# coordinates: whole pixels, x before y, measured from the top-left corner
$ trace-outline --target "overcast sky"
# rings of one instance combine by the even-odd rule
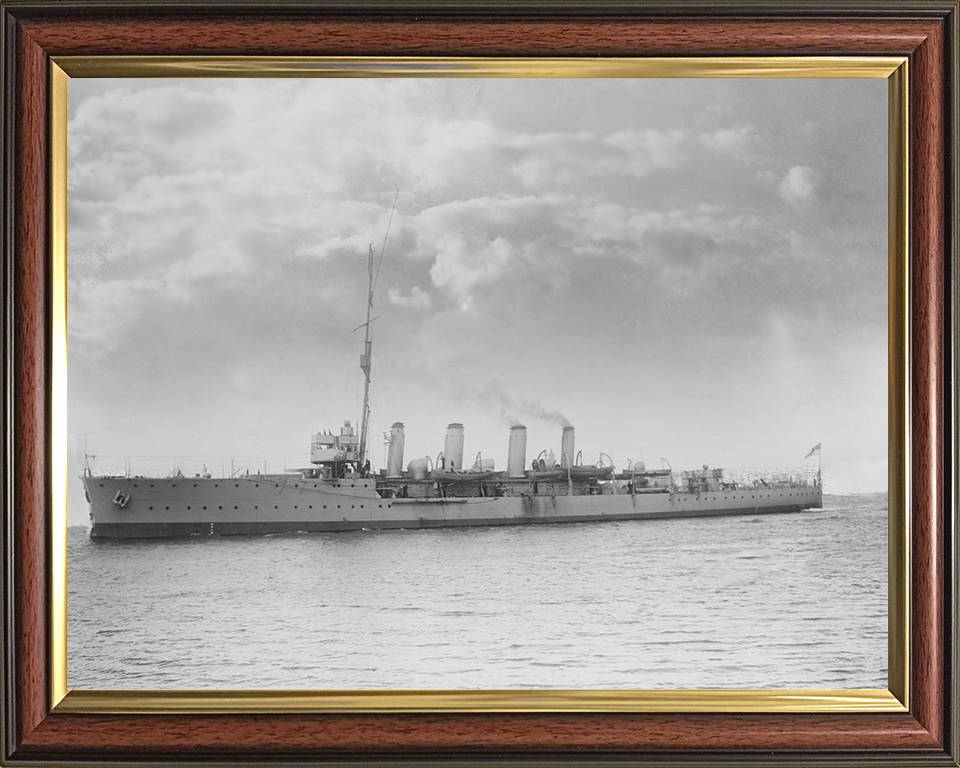
[[[397,419],[406,423],[407,459],[440,452],[447,422],[464,422],[468,457],[480,452],[504,468],[510,423],[528,425],[528,462],[543,448],[559,449],[560,423],[570,420],[589,464],[604,450],[618,464],[666,457],[674,467],[797,467],[808,449],[821,440],[828,492],[874,491],[886,489],[886,82],[882,80],[561,80],[453,79],[69,80],[68,175],[68,360],[71,476],[81,473],[84,437],[99,469],[123,469],[126,454],[172,457],[133,461],[133,468],[169,472],[182,455],[187,473],[248,463],[253,471],[306,465],[311,433],[358,418],[362,394],[361,351],[368,244],[381,248],[395,195],[399,191],[375,293],[371,459],[383,466],[383,434]],[[71,478],[70,521],[87,520],[81,486]]]

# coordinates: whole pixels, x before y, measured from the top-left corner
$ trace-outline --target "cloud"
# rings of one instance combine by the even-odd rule
[[[72,351],[87,359],[101,361],[107,359],[129,333],[140,314],[143,303],[166,289],[162,282],[148,277],[139,277],[131,279],[113,279],[100,282],[84,281],[72,281],[68,287],[69,337]]]
[[[429,273],[435,286],[448,292],[458,300],[463,308],[468,308],[472,300],[472,292],[476,286],[494,281],[514,254],[513,246],[504,237],[498,237],[489,242],[469,241],[463,234],[453,234],[441,239],[434,264]]]
[[[680,147],[688,137],[687,131],[678,129],[664,131],[653,129],[635,129],[631,128],[614,132],[604,140],[604,144],[621,150],[623,154],[618,163],[624,172],[639,177],[646,175],[656,168],[676,168],[688,159]],[[612,166],[604,170],[615,170]]]
[[[695,269],[707,258],[716,253],[717,244],[711,236],[694,228],[689,229],[677,228],[664,228],[647,231],[640,242],[644,248],[650,248],[658,251],[664,261]]]
[[[803,207],[813,202],[816,196],[817,178],[812,168],[808,166],[793,166],[785,175],[779,186],[779,193],[782,199],[792,207]]]
[[[513,152],[516,157],[510,168],[527,189],[561,189],[580,190],[610,176],[632,179],[643,178],[658,169],[676,168],[688,160],[681,146],[688,138],[688,132],[679,129],[667,130],[626,128],[601,137],[590,132],[525,134],[519,133],[504,136],[502,143],[504,148]]]
[[[712,132],[701,134],[698,139],[704,146],[713,151],[725,153],[745,153],[752,145],[756,137],[756,130],[751,126],[739,126],[734,128],[722,128]]]
[[[417,286],[414,286],[409,294],[405,296],[395,287],[389,289],[388,294],[389,301],[396,306],[421,309],[429,308],[431,304],[430,295]]]

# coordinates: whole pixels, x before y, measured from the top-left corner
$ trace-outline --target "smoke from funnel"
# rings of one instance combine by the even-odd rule
[[[535,401],[524,399],[515,399],[509,396],[499,385],[490,383],[480,394],[480,399],[499,411],[502,421],[511,427],[521,425],[525,422],[533,420],[539,421],[553,426],[566,427],[571,426],[569,421],[560,411],[548,409]]]

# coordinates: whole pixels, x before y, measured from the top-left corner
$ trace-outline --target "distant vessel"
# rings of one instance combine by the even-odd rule
[[[575,431],[571,425],[562,429],[559,459],[545,450],[527,466],[527,432],[521,424],[510,428],[506,470],[496,470],[493,461],[480,456],[468,467],[464,462],[464,426],[456,422],[447,427],[443,451],[436,459],[418,458],[403,466],[405,426],[397,421],[390,430],[387,467],[374,475],[367,457],[372,346],[370,328],[374,292],[373,247],[368,252],[369,285],[364,345],[359,364],[365,377],[360,433],[346,420],[337,435],[327,430],[313,435],[309,468],[281,474],[247,474],[216,478],[209,475],[153,477],[97,474],[86,465],[82,476],[92,524],[91,537],[127,539],[212,535],[534,524],[611,520],[654,519],[797,512],[823,506],[819,471],[814,480],[785,477],[740,483],[726,479],[722,470],[706,468],[675,474],[668,468],[647,469],[642,462],[617,472],[607,456],[595,465],[584,465],[575,450]]]

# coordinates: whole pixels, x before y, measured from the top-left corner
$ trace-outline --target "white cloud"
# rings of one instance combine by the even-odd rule
[[[615,161],[625,172],[638,177],[645,176],[656,168],[675,168],[686,162],[687,157],[680,147],[688,137],[688,131],[677,129],[663,131],[651,128],[645,129],[631,129],[614,132],[604,140],[604,144],[622,151],[623,155]],[[615,167],[611,166],[604,170],[613,171]]]
[[[779,186],[779,194],[784,201],[794,207],[800,207],[810,204],[815,199],[817,186],[817,178],[813,169],[808,166],[793,166],[785,175]]]
[[[431,299],[429,294],[417,286],[414,286],[409,294],[405,296],[396,288],[390,288],[388,292],[388,298],[391,303],[397,306],[420,309],[429,308],[431,304]]]
[[[441,239],[436,259],[430,273],[435,286],[447,291],[459,301],[462,308],[466,309],[472,301],[472,292],[476,286],[493,282],[513,256],[513,248],[510,242],[500,236],[488,243],[472,242],[459,233]]]
[[[712,132],[701,134],[698,139],[704,146],[713,151],[729,153],[745,153],[751,146],[755,138],[755,129],[750,126],[741,126],[734,128],[722,128]]]
[[[521,153],[510,169],[528,190],[543,188],[581,190],[583,186],[608,177],[635,178],[645,177],[655,170],[677,168],[689,159],[681,147],[689,136],[685,130],[675,129],[663,131],[652,128],[640,129],[626,128],[602,137],[586,132],[526,134],[516,133],[504,137],[502,143],[505,148]]]

